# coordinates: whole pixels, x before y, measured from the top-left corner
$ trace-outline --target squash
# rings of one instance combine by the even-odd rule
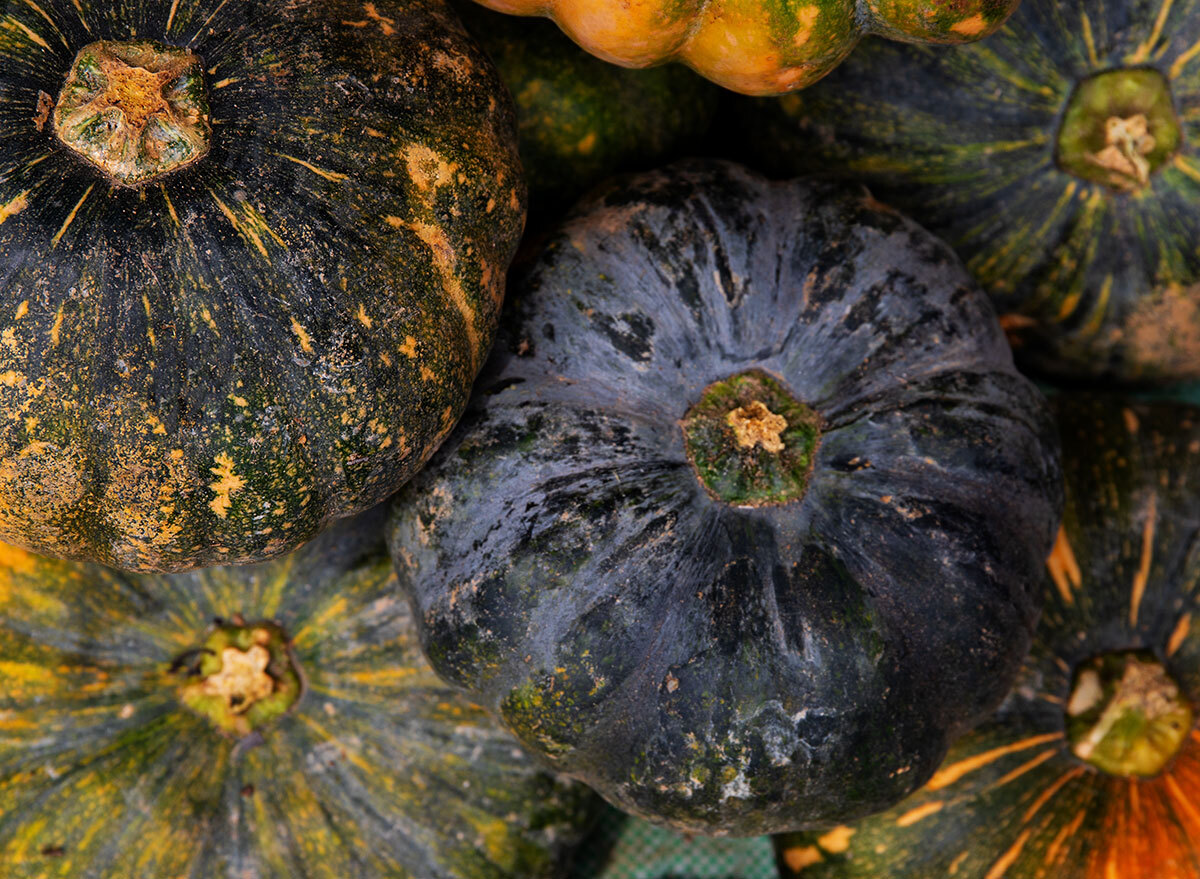
[[[438,674],[466,689],[554,768],[585,781],[619,808],[688,833],[751,835],[862,815],[898,800],[932,773],[951,738],[995,707],[1020,663],[1037,611],[1035,583],[1056,529],[1060,491],[1055,434],[1041,395],[1017,373],[990,305],[942,243],[858,191],[801,182],[773,184],[733,164],[696,161],[615,183],[579,207],[516,287],[518,300],[461,430],[395,502],[389,540],[402,585],[416,606],[423,644]]]
[[[1200,874],[1200,730],[1196,724],[1200,693],[1200,553],[1196,539],[1200,518],[1200,408],[1166,402],[1140,403],[1086,396],[1057,402],[1062,433],[1067,502],[1063,527],[1047,564],[1046,609],[1016,687],[993,719],[959,740],[927,786],[897,807],[852,826],[776,840],[782,876],[809,879],[956,877],[960,879],[1021,879],[1046,876],[1069,879],[1109,876],[1152,879],[1191,879]]]
[[[628,67],[643,67],[668,61],[681,61],[723,87],[747,94],[770,95],[802,88],[824,76],[849,54],[864,32],[906,41],[949,44],[980,40],[1000,26],[1016,6],[1018,0],[957,0],[953,4],[926,0],[876,0],[861,4],[848,0],[825,0],[803,4],[782,0],[530,0],[479,0],[485,7],[520,15],[545,15],[553,18],[572,39],[600,58]]]
[[[549,777],[480,709],[437,680],[420,652],[409,609],[399,597],[381,537],[381,517],[369,514],[339,524],[296,553],[268,563],[161,576],[143,575],[41,557],[13,547],[0,546],[0,861],[5,879],[294,879],[529,879],[562,876],[567,857],[584,833],[598,801],[581,786]]]
[[[258,560],[289,552],[331,521],[380,502],[420,467],[457,420],[494,334],[506,269],[521,231],[525,206],[511,104],[493,67],[444,6],[431,0],[223,2],[219,0],[47,0],[4,4],[0,44],[0,538],[45,553],[139,570],[169,570]]]
[[[803,95],[743,107],[746,138],[759,163],[780,174],[816,172],[864,180],[878,197],[896,205],[952,244],[1001,311],[1022,364],[1051,377],[1157,383],[1200,378],[1200,215],[1200,119],[1193,110],[1200,104],[1200,3],[1120,0],[1098,6],[1085,0],[1026,0],[1002,31],[982,45],[936,51],[875,41],[863,45],[835,75]]]
[[[530,213],[549,219],[571,205],[588,189],[617,172],[645,170],[695,148],[716,113],[720,90],[677,64],[646,70],[626,70],[603,62],[577,49],[550,21],[519,20],[492,12],[469,1],[456,5],[467,27],[489,54],[513,96],[518,118],[519,146],[529,188]]]

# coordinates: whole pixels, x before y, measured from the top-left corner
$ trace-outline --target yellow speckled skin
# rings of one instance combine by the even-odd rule
[[[417,470],[454,424],[492,338],[507,267],[523,224],[525,188],[517,157],[512,106],[491,64],[438,0],[259,0],[0,0],[0,538],[41,552],[139,570],[177,571],[201,565],[257,561],[288,552],[330,522],[381,501]],[[188,48],[203,61],[211,110],[212,150],[201,160],[138,187],[118,186],[56,139],[43,108],[59,92],[77,50],[96,41],[134,38]]]
[[[407,603],[401,600],[380,541],[377,515],[341,523],[296,553],[270,563],[173,575],[141,575],[39,557],[0,544],[0,875],[8,879],[543,879],[561,875],[561,862],[585,828],[596,799],[588,790],[544,774],[491,719],[437,679],[421,655]],[[203,644],[214,618],[241,613],[248,621],[276,620],[292,638],[292,651],[306,687],[291,711],[238,742],[225,736],[179,700],[185,665],[175,661]]]
[[[487,7],[519,15],[545,15],[554,19],[576,42],[599,57],[626,66],[641,67],[666,61],[681,61],[721,86],[747,94],[763,95],[778,94],[805,87],[825,75],[849,53],[863,34],[874,33],[909,42],[960,43],[983,38],[1000,26],[1017,5],[1016,0],[955,0],[945,3],[934,0],[670,0],[478,0]]]

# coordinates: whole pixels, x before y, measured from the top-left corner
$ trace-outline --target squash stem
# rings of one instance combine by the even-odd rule
[[[210,634],[201,648],[188,651],[175,661],[171,670],[184,677],[180,690],[181,701],[192,710],[210,720],[222,733],[241,738],[262,727],[288,711],[298,700],[302,691],[302,677],[291,652],[287,636],[277,624],[265,622],[249,625],[237,620],[233,625],[219,624]]]
[[[1072,750],[1076,756],[1106,773],[1119,776],[1150,777],[1160,773],[1179,750],[1192,727],[1193,713],[1191,705],[1162,664],[1150,655],[1135,652],[1102,655],[1083,665],[1077,672],[1072,692],[1066,708],[1068,732]]]

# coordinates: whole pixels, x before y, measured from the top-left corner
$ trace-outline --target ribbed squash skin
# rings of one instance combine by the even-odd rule
[[[402,584],[417,608],[424,646],[439,674],[468,689],[553,766],[587,782],[615,804],[661,824],[692,832],[743,835],[841,820],[885,807],[927,779],[953,736],[999,701],[1020,661],[1037,609],[1035,585],[1057,523],[1059,489],[1054,432],[1040,395],[1016,372],[990,306],[943,244],[861,193],[799,182],[776,185],[730,164],[696,162],[618,182],[583,204],[517,286],[519,299],[461,430],[396,500],[389,540]],[[752,510],[711,499],[686,458],[680,421],[708,384],[749,368],[773,375],[818,412],[824,425],[807,495],[799,502]]]
[[[299,551],[271,563],[166,576],[139,575],[40,557],[6,546],[0,559],[0,861],[5,879],[545,879],[559,875],[598,801],[582,787],[550,778],[483,711],[437,680],[420,653],[408,606],[399,596],[379,534],[378,515],[340,523]],[[184,708],[174,693],[181,673],[170,669],[181,653],[199,645],[212,619],[241,613],[249,621],[277,620],[289,634],[308,688],[292,711],[239,743],[222,736],[206,720]]]
[[[222,2],[218,0],[0,0],[0,265],[0,538],[45,552],[139,570],[170,570],[272,557],[296,547],[327,523],[381,501],[419,467],[454,424],[493,336],[507,266],[522,228],[524,195],[510,102],[492,66],[444,6],[432,0]],[[134,36],[192,48],[206,67],[213,124],[213,151],[193,165],[135,189],[115,187],[36,124],[40,92],[55,98],[77,50],[96,40]]]
[[[570,206],[588,189],[616,172],[646,170],[682,154],[695,152],[717,109],[720,90],[678,64],[634,72],[602,62],[577,48],[550,22],[499,15],[465,0],[456,6],[470,32],[488,52],[512,94],[517,110],[520,151],[529,187],[531,213],[545,218]]]
[[[625,66],[642,67],[668,61],[681,61],[718,84],[738,92],[760,95],[779,94],[810,85],[833,69],[850,52],[864,33],[874,33],[909,42],[958,43],[980,39],[998,28],[1017,5],[1013,0],[957,0],[953,4],[924,0],[813,0],[804,4],[787,0],[478,0],[495,10],[522,15],[547,15],[579,44],[600,58]]]
[[[939,50],[869,40],[827,81],[801,95],[745,106],[748,133],[743,142],[759,163],[780,174],[833,173],[867,182],[876,196],[898,206],[951,243],[1009,320],[1019,360],[1044,373],[1073,378],[1106,377],[1137,383],[1200,378],[1200,153],[1200,5],[1192,0],[1115,0],[1101,4],[1077,0],[1026,0],[999,33],[980,45]],[[1061,170],[1054,157],[1060,123],[1076,84],[1093,73],[1123,67],[1158,70],[1168,79],[1183,140],[1178,150],[1140,193],[1119,193]]]
[[[788,879],[934,879],[1022,879],[1047,876],[1059,879],[1193,879],[1200,872],[1200,730],[1194,729],[1173,761],[1157,778],[1138,780],[1103,774],[1072,755],[1065,735],[1064,714],[1076,665],[1105,652],[1145,649],[1159,658],[1193,704],[1200,704],[1200,555],[1196,539],[1200,524],[1200,408],[1165,403],[1139,404],[1084,397],[1056,403],[1062,432],[1067,498],[1063,529],[1045,580],[1046,606],[1030,653],[1013,692],[994,719],[958,741],[929,785],[890,811],[824,835],[798,835],[777,840],[781,874]]]

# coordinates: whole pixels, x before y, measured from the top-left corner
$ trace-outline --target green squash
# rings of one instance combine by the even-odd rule
[[[671,65],[646,70],[629,70],[605,63],[582,51],[550,22],[499,15],[467,1],[456,5],[468,29],[486,49],[511,92],[517,109],[520,151],[528,182],[531,213],[554,214],[571,205],[583,192],[618,171],[644,170],[697,148],[715,113],[721,91],[684,67]]]
[[[380,537],[378,515],[343,522],[297,552],[273,562],[172,575],[141,575],[50,559],[0,544],[0,873],[7,879],[543,879],[560,877],[594,810],[595,799],[584,787],[547,776],[487,715],[437,679],[420,653],[409,609],[401,600]]]
[[[982,44],[938,50],[870,40],[826,81],[798,96],[743,106],[748,148],[758,161],[781,173],[812,172],[853,177],[867,182],[877,197],[896,205],[952,244],[998,305],[1020,359],[1036,371],[1067,378],[1102,377],[1144,383],[1200,378],[1200,97],[1200,4],[1193,0],[1115,0],[1101,4],[1079,0],[1026,0],[1001,31]]]
[[[755,835],[869,814],[909,794],[936,768],[950,740],[998,705],[1017,669],[1037,616],[1037,577],[1054,537],[1061,500],[1055,432],[1042,396],[1016,371],[991,307],[944,244],[862,192],[800,180],[776,184],[729,163],[693,161],[614,182],[580,205],[514,286],[517,301],[462,424],[435,458],[396,498],[388,539],[402,585],[415,603],[423,646],[439,674],[468,690],[553,767],[584,781],[621,808],[675,830],[713,835]]]
[[[852,826],[777,839],[780,870],[787,879],[1034,879],[1039,876],[1060,879],[1195,879],[1200,867],[1200,661],[1200,408],[1162,402],[1137,404],[1085,397],[1058,403],[1067,491],[1064,525],[1047,565],[1046,608],[1031,653],[1010,696],[993,719],[958,741],[926,787],[892,809]]]
[[[219,0],[0,0],[0,538],[41,552],[144,571],[261,560],[292,550],[330,522],[383,500],[420,467],[455,423],[493,337],[507,267],[522,228],[524,195],[511,102],[490,63],[438,0],[223,2]]]

